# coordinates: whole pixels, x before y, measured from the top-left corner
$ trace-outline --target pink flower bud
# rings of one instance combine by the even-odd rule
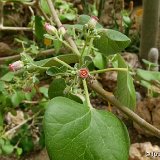
[[[88,29],[94,29],[96,26],[98,19],[96,16],[91,16],[91,17],[88,23],[87,22]]]
[[[9,64],[9,67],[10,71],[15,71],[19,70],[24,67],[24,63],[21,61],[17,61],[11,64]]]
[[[45,23],[44,28],[45,26],[45,30],[46,30],[48,34],[54,35],[57,31],[57,29],[53,26],[48,23]]]
[[[89,70],[86,68],[81,68],[79,71],[79,77],[84,79],[88,77],[89,75]]]
[[[66,29],[63,25],[61,26],[60,26],[58,31],[60,35],[64,35],[66,33]]]

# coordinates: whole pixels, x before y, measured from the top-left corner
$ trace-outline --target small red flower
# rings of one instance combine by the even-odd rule
[[[88,77],[89,75],[89,70],[86,68],[81,68],[79,71],[79,77],[84,79]]]
[[[10,71],[15,71],[19,70],[24,67],[24,63],[21,61],[17,61],[11,64],[9,64],[9,67]]]

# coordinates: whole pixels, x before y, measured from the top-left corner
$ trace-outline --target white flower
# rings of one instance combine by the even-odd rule
[[[19,60],[20,61],[17,61],[11,64],[9,64],[9,68],[11,71],[15,71],[19,70],[24,67],[24,63],[23,62]]]
[[[63,25],[61,26],[60,26],[58,31],[60,35],[64,35],[66,33],[66,29]]]
[[[44,28],[45,26],[45,30],[46,30],[48,34],[54,35],[57,31],[57,29],[53,26],[48,23],[45,23]]]

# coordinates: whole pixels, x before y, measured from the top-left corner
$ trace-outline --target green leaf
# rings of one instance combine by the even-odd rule
[[[122,122],[110,112],[102,111],[94,109],[90,109],[84,105],[63,97],[58,97],[51,100],[46,111],[44,118],[44,129],[46,141],[46,145],[50,160],[128,160],[129,144],[129,137],[126,128]]]
[[[34,146],[33,140],[31,136],[27,135],[23,137],[21,141],[21,146],[24,152],[29,152],[33,150]]]
[[[85,67],[83,68],[87,67],[92,63],[93,63],[92,57],[88,55],[86,56],[84,56],[84,63],[82,67]]]
[[[18,156],[20,156],[21,155],[23,151],[22,148],[17,147],[16,150]]]
[[[50,14],[50,10],[48,6],[48,4],[46,0],[40,0],[40,5],[42,9],[46,14]]]
[[[2,78],[1,76],[0,80],[8,82],[12,81],[14,77],[14,73],[13,72],[10,72],[6,73]]]
[[[5,143],[4,139],[0,138],[0,149]]]
[[[79,24],[69,25],[71,24],[64,24],[64,26],[68,29],[66,30],[70,30],[74,29],[80,32],[81,31],[83,30],[83,25]]]
[[[105,60],[101,53],[97,52],[96,51],[96,56],[95,56],[93,61],[95,66],[99,69],[104,69],[106,66],[106,62],[107,64],[106,60],[106,58]]]
[[[4,90],[5,88],[5,83],[2,81],[0,81],[0,92]]]
[[[37,61],[33,61],[33,59],[30,59],[30,58],[25,55],[27,54],[22,54],[24,60],[29,61],[29,63],[34,63],[36,65],[44,67],[50,67],[55,66],[59,67],[63,65],[61,64],[54,59],[57,58],[61,60],[62,61],[63,61],[68,64],[71,64],[79,62],[78,56],[76,54],[72,54],[60,55],[55,57],[49,58],[43,60]],[[27,70],[30,72],[31,72],[35,71],[35,67],[33,66],[29,66]],[[39,70],[40,73],[45,72],[45,70]],[[23,70],[20,72],[21,73]]]
[[[87,15],[80,15],[78,18],[78,24],[85,25],[87,22],[88,24],[88,20],[89,21],[91,17]],[[101,26],[98,22],[96,25],[96,29],[102,29],[103,28],[102,25]]]
[[[68,29],[72,29],[73,28],[79,31],[82,31],[85,24],[87,24],[90,19],[90,16],[86,15],[80,15],[78,18],[77,24],[72,25],[68,24],[65,24],[65,27]],[[101,30],[103,28],[101,24],[97,23],[96,25],[96,29],[98,30]]]
[[[22,60],[26,63],[34,63],[34,62],[31,56],[25,53],[21,53]]]
[[[124,9],[121,13],[123,21],[124,24],[123,25],[127,26],[125,27],[130,27],[132,23],[132,21],[128,13],[129,12],[125,10]]]
[[[49,68],[46,72],[47,75],[51,76],[55,76],[59,74],[64,74],[67,70],[68,69],[64,66],[57,68],[59,67],[52,66],[54,67]]]
[[[100,38],[95,38],[94,42],[94,46],[98,49],[99,49],[99,53],[100,52],[104,55],[106,56],[114,54],[122,51],[129,45],[130,41],[130,39],[128,37],[121,33],[117,31],[109,29],[104,29],[99,32]]]
[[[131,76],[129,73],[129,70],[128,72],[126,71],[118,71],[117,82],[116,96],[117,98],[122,104],[131,109],[134,110],[136,105],[136,95],[134,86],[132,77]],[[121,68],[128,68],[128,67],[123,58],[118,54],[117,56],[118,62],[118,67]]]
[[[57,78],[59,79],[54,79],[50,85],[49,87],[48,94],[49,98],[51,99],[58,96],[63,96],[64,95],[64,91],[66,87],[66,84],[64,79],[62,78]]]
[[[136,74],[139,79],[142,79],[146,81],[159,81],[160,83],[160,72],[154,71],[148,71],[140,69],[137,69],[137,73]]]
[[[82,103],[83,102],[82,97],[79,96],[71,93],[69,95],[68,93],[65,97],[70,99],[79,103]]]
[[[59,17],[62,21],[67,20],[71,21],[75,20],[76,16],[76,14],[74,13],[65,13],[67,14],[63,14],[59,15]]]
[[[56,39],[52,41],[54,42],[53,43],[56,53],[58,53],[59,52],[62,46],[62,42]]]
[[[39,92],[43,94],[47,99],[48,97],[48,88],[44,86],[43,86],[39,88]]]
[[[3,127],[4,117],[1,111],[0,114],[0,132]]]
[[[160,95],[160,91],[159,84],[157,86],[153,84],[143,80],[141,80],[141,85],[145,87],[153,92],[159,93]]]
[[[31,92],[25,92],[24,95],[25,99],[31,101],[35,95],[36,93],[36,91],[34,87]]]
[[[42,40],[43,38],[43,36],[45,32],[44,27],[42,22],[42,18],[38,16],[35,16],[35,34],[38,40]]]
[[[22,101],[23,99],[24,101],[24,96],[23,92],[17,91],[19,92],[14,93],[11,98],[12,103],[14,106],[18,106]]]
[[[2,149],[3,153],[8,155],[12,153],[14,150],[14,146],[13,146],[10,144],[6,144],[2,146]]]

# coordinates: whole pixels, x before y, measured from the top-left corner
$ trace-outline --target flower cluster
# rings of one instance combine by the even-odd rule
[[[57,33],[61,34],[59,35],[64,35],[66,33],[66,29],[63,25],[59,27],[58,32],[56,28],[48,23],[45,23],[44,28],[45,26],[45,30],[46,30],[48,34],[55,35]]]

